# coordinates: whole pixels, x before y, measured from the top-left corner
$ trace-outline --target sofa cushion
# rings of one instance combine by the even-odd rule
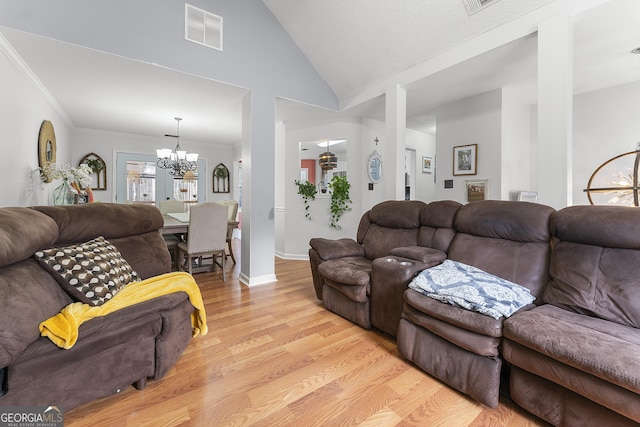
[[[371,272],[371,262],[365,258],[361,257],[345,257],[343,258],[326,261],[319,265],[318,271],[324,278],[340,284],[358,286],[365,286],[369,284]]]
[[[632,207],[608,206],[575,206],[560,210],[552,218],[552,227],[558,240],[551,256],[549,272],[552,279],[544,292],[544,302],[578,313],[596,317],[636,328],[640,328],[640,279],[635,268],[640,262],[640,210]]]
[[[367,221],[362,221],[358,233],[358,239],[364,245],[365,257],[371,260],[384,256],[389,255],[391,249],[403,246],[414,246],[418,244],[418,235],[420,227],[420,214],[422,209],[426,204],[420,201],[390,200],[375,205],[367,214]],[[364,223],[367,223],[366,233],[362,233]]]
[[[407,289],[404,295],[404,301],[414,309],[427,315],[463,329],[483,335],[494,337],[501,337],[504,318],[497,319],[472,311],[450,305],[428,297],[412,289]]]
[[[360,256],[364,256],[364,250],[362,246],[352,239],[346,238],[334,240],[323,238],[312,238],[310,241],[310,246],[315,250],[316,250],[321,259],[325,260],[329,260],[338,258]]]
[[[479,236],[522,242],[541,242],[545,243],[550,241],[551,235],[549,227],[550,217],[556,211],[548,206],[533,203],[489,200],[468,203],[457,211],[455,222],[455,226],[458,232]]]
[[[452,305],[481,313],[497,319],[503,316],[508,317],[521,308],[532,303],[535,299],[527,288],[521,286],[468,265],[447,259],[442,264],[424,270],[413,279],[409,287],[429,297]]]
[[[36,252],[35,257],[45,268],[49,270],[63,288],[73,297],[86,304],[97,306],[111,299],[119,290],[130,282],[139,280],[137,274],[112,244],[102,236],[84,243],[62,247],[57,247]]]
[[[634,328],[617,324],[612,322],[571,312],[551,305],[546,304],[518,314],[504,322],[504,336],[509,339],[538,353],[629,390],[640,393],[640,372],[637,368],[640,364],[640,331]]]
[[[55,222],[47,216],[28,208],[18,207],[13,208],[4,208],[0,209],[0,224],[2,224],[0,231],[0,267],[2,267],[31,257],[36,250],[53,245],[58,240],[58,228]]]
[[[102,235],[107,239],[131,236],[158,230],[163,226],[164,222],[159,209],[152,205],[103,203],[84,204],[63,206],[38,206],[32,208],[47,215],[57,223],[59,230],[59,236],[56,244],[66,244],[86,241]],[[46,248],[50,246],[42,246],[38,249]]]
[[[0,368],[9,365],[19,358],[26,348],[39,337],[38,324],[59,312],[63,307],[73,301],[62,289],[50,274],[38,265],[34,259],[29,258],[2,268],[2,274],[0,274],[0,325],[2,325],[0,333]]]
[[[628,326],[640,327],[640,279],[635,268],[630,267],[640,265],[640,250],[606,248],[569,242],[559,242],[551,258],[550,271],[552,278],[544,294],[544,302],[552,304],[577,313],[594,316]]]

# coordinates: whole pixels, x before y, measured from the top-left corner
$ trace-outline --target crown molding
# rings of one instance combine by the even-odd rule
[[[48,104],[52,107],[62,120],[66,122],[71,128],[75,127],[73,122],[44,85],[4,36],[0,32],[0,52],[2,52],[14,66],[36,90]]]

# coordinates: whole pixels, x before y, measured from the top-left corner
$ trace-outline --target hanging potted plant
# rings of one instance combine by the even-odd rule
[[[349,206],[352,202],[349,195],[350,184],[345,176],[340,176],[334,175],[328,185],[331,192],[331,200],[330,211],[331,215],[330,220],[330,227],[339,230],[342,228],[338,223],[342,215],[353,208]]]
[[[316,185],[308,181],[302,182],[298,180],[295,180],[295,184],[297,185],[298,189],[298,193],[303,199],[305,206],[305,217],[311,221],[309,200],[314,200],[317,193]]]

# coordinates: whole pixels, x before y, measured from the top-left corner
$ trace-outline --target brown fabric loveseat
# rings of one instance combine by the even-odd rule
[[[416,272],[440,263],[446,258],[446,253],[455,233],[452,228],[455,215],[461,205],[457,202],[443,201],[427,204],[420,201],[385,201],[375,206],[363,215],[358,227],[357,240],[349,239],[332,240],[321,238],[311,239],[309,252],[312,274],[316,295],[328,309],[367,329],[375,327],[392,335],[396,334],[402,308],[402,294]]]
[[[89,240],[102,236],[112,243],[143,280],[170,271],[170,256],[159,230],[164,224],[159,210],[152,206],[104,204],[0,209],[0,365],[0,406],[27,405],[57,405],[66,411],[95,399],[115,394],[132,384],[143,389],[148,378],[161,379],[179,358],[192,337],[191,313],[195,310],[183,291],[153,299],[89,321],[80,326],[78,342],[69,350],[61,349],[39,333],[39,324],[49,318],[74,301],[50,274],[32,257],[36,251]]]

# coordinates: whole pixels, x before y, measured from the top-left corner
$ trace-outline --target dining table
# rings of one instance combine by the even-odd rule
[[[189,212],[181,212],[179,213],[170,213],[162,214],[164,224],[160,231],[163,235],[166,234],[188,234],[189,216]],[[239,221],[228,220],[228,229],[232,230],[239,227]]]

